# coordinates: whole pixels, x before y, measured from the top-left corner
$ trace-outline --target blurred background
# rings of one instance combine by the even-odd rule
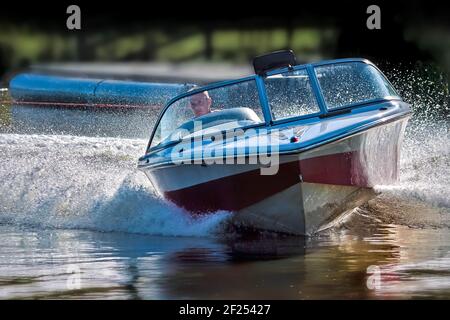
[[[13,3],[3,4],[0,13],[0,73],[4,81],[9,73],[32,66],[45,68],[50,62],[64,69],[62,64],[82,63],[81,71],[85,70],[86,62],[119,63],[122,68],[129,64],[131,77],[144,78],[164,73],[164,68],[156,68],[155,63],[165,67],[187,63],[246,66],[253,56],[270,51],[289,48],[294,49],[300,61],[311,61],[329,58],[356,56],[369,58],[379,63],[430,63],[436,68],[448,74],[450,70],[450,21],[448,12],[443,2],[423,1],[397,1],[383,2],[353,1],[315,2],[297,1],[292,3],[270,2],[205,2],[165,3],[128,1],[119,3],[76,1],[81,9],[81,30],[68,30],[66,26],[67,8],[73,2],[48,3],[37,1],[31,4]],[[366,26],[367,15],[366,10],[370,4],[377,4],[381,10],[381,30],[369,30]],[[147,74],[136,66],[153,63]],[[225,77],[240,70],[223,70]],[[121,71],[116,66],[116,74]]]
[[[274,50],[293,49],[299,61],[304,62],[345,57],[365,57],[376,63],[396,85],[396,79],[401,78],[401,86],[412,86],[417,95],[428,94],[448,116],[450,60],[450,18],[443,1],[408,1],[354,1],[314,2],[299,1],[294,3],[226,1],[220,2],[146,2],[129,1],[120,3],[101,1],[94,2],[76,1],[81,10],[81,30],[69,30],[66,25],[68,7],[73,2],[47,3],[40,1],[24,5],[19,2],[2,4],[0,15],[0,78],[5,88],[12,76],[24,70],[58,74],[143,81],[205,83],[252,74],[251,60],[254,56]],[[365,24],[370,15],[366,11],[370,4],[377,4],[381,10],[381,29],[369,30]],[[427,80],[419,86],[407,82],[408,77]]]

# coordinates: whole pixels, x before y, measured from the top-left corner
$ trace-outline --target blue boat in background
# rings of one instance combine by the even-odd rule
[[[9,90],[14,103],[39,105],[74,106],[115,107],[160,107],[167,103],[171,98],[187,91],[194,86],[190,84],[155,83],[100,79],[91,79],[38,74],[32,73],[24,73],[16,76],[10,81]]]

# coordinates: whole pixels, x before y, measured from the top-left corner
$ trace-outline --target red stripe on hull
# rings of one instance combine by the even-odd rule
[[[214,180],[178,190],[164,192],[165,197],[180,206],[193,213],[198,213],[211,212],[221,210],[236,211],[258,202],[265,198],[282,191],[294,185],[300,181],[298,162],[292,162],[281,164],[277,174],[273,175],[261,175],[260,170],[254,170]]]
[[[300,182],[300,173],[302,174],[303,182],[352,186],[367,187],[367,179],[364,169],[360,163],[357,152],[346,152],[315,157],[281,164],[276,175],[261,175],[260,170],[254,170],[206,182],[182,189],[164,192],[164,196],[179,206],[193,213],[203,213],[221,210],[236,211],[261,201]]]
[[[359,152],[355,151],[348,152],[326,155],[300,160],[300,170],[304,182],[327,184],[353,186],[368,187],[368,178],[363,166],[360,161]]]

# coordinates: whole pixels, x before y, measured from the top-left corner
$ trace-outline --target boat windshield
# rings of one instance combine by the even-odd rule
[[[327,109],[331,110],[381,99],[400,98],[387,80],[373,65],[362,62],[353,61],[322,65],[314,67],[316,78]],[[268,103],[270,107],[273,120],[277,120],[317,114],[321,112],[317,99],[312,88],[311,80],[306,69],[302,68],[268,76],[264,79]]]
[[[401,99],[381,72],[371,64],[361,61],[338,61],[329,63],[306,66],[300,66],[291,70],[271,74],[263,78],[266,97],[261,97],[263,101],[267,101],[269,109],[266,114],[270,114],[271,120],[280,120],[308,116],[316,116],[326,112],[341,108],[348,107],[384,99]],[[189,136],[196,136],[214,132],[231,130],[265,123],[255,78],[227,84],[202,91],[198,89],[172,102],[165,110],[161,117],[152,139],[150,147],[176,142]]]
[[[177,141],[195,133],[200,134],[205,132],[217,131],[221,131],[263,123],[264,121],[263,113],[260,105],[258,92],[255,80],[246,81],[227,85],[206,91],[194,91],[189,95],[177,100],[168,106],[163,114],[157,127],[151,143],[151,147]]]
[[[265,78],[265,83],[266,93],[272,116],[274,120],[284,119],[318,113],[321,111],[314,95],[306,69],[298,70],[272,75]]]
[[[362,103],[373,100],[392,98],[400,98],[387,79],[372,65],[362,62],[346,62],[344,63],[329,64],[315,67],[315,71],[327,108],[331,110],[348,106]]]

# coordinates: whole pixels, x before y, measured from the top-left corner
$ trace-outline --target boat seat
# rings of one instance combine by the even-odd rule
[[[179,129],[187,130],[192,133],[194,129],[194,124],[197,120],[202,122],[202,129],[204,129],[225,123],[233,121],[243,122],[241,126],[257,123],[261,123],[261,120],[255,112],[255,111],[249,108],[245,107],[240,107],[238,108],[232,108],[224,110],[216,111],[210,113],[193,119],[186,122],[179,127]]]

